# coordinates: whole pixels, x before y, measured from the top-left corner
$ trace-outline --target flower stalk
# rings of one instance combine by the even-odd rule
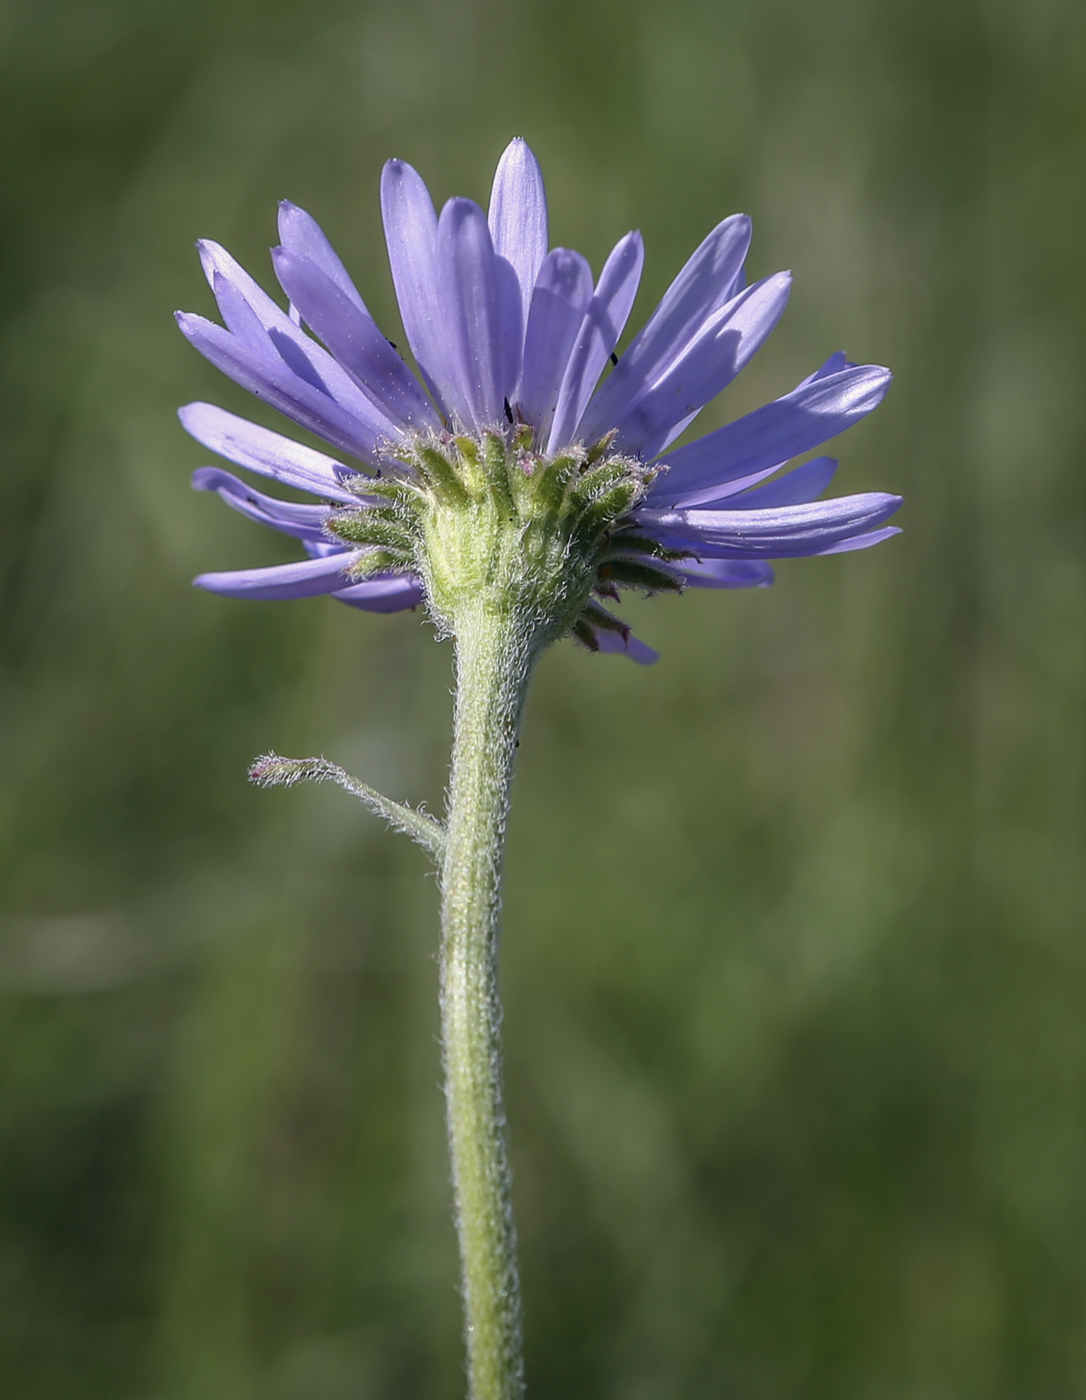
[[[484,598],[460,608],[456,621],[456,704],[446,846],[442,872],[441,1017],[447,1120],[456,1221],[460,1250],[470,1400],[519,1400],[523,1393],[519,1289],[502,1089],[501,1012],[498,969],[501,865],[517,731],[534,658],[531,631],[516,611]]]

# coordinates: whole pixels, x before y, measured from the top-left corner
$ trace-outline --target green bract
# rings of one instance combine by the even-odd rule
[[[466,604],[517,613],[533,651],[571,630],[592,645],[594,627],[623,627],[589,597],[594,591],[614,595],[617,589],[676,590],[675,576],[653,563],[678,557],[638,530],[628,513],[641,501],[658,470],[610,450],[611,434],[590,448],[575,445],[550,458],[532,450],[532,428],[525,426],[516,431],[419,438],[406,447],[399,444],[378,477],[357,477],[351,487],[370,503],[333,512],[326,527],[335,540],[368,547],[350,573],[355,580],[391,570],[416,573],[425,580],[428,605],[441,634],[456,635],[455,619]]]

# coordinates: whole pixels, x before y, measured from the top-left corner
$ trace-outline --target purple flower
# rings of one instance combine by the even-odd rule
[[[305,506],[264,495],[220,467],[196,471],[194,487],[214,491],[233,509],[300,540],[307,558],[282,566],[201,575],[195,583],[214,592],[268,600],[325,594],[372,612],[412,608],[427,599],[427,573],[389,518],[387,481],[398,474],[406,487],[452,443],[500,441],[526,474],[555,462],[622,462],[637,482],[601,530],[592,591],[572,629],[588,646],[650,663],[657,656],[599,602],[621,587],[752,587],[772,583],[771,559],[863,549],[898,532],[885,523],[902,502],[896,495],[870,493],[820,500],[838,464],[827,456],[789,464],[851,426],[882,401],[891,376],[884,367],[851,365],[840,352],[783,397],[678,449],[670,445],[756,353],[785,308],[791,278],[782,272],[747,286],[743,269],[752,231],[747,216],[730,216],[707,235],[620,358],[614,353],[635,299],[644,257],[640,234],[629,233],[616,244],[597,281],[580,253],[548,247],[546,198],[539,166],[525,141],[514,140],[498,162],[488,216],[470,199],[452,198],[437,216],[420,176],[405,162],[389,160],[382,175],[381,202],[393,280],[417,376],[378,327],[324,234],[309,214],[284,201],[273,267],[291,306],[284,312],[217,243],[198,246],[225,325],[178,312],[179,327],[193,345],[232,379],[331,446],[329,456],[205,403],[190,404],[179,413],[184,427],[204,446],[241,467],[310,493],[322,503]]]

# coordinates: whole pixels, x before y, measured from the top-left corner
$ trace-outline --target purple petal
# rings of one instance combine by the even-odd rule
[[[495,257],[494,262],[498,289],[500,334],[502,350],[502,372],[501,377],[504,389],[503,400],[510,400],[517,392],[521,372],[524,335],[524,314],[519,281],[511,264],[505,258]]]
[[[253,314],[265,329],[289,318],[285,312],[221,245],[212,240],[201,239],[196,243],[205,277],[218,300],[219,292],[215,284],[220,277],[247,303]]]
[[[258,285],[221,246],[204,239],[198,245],[203,266],[228,327],[249,350],[273,360],[280,358],[298,377],[336,401],[379,438],[396,435],[396,425],[359,388],[336,359],[313,341]],[[262,339],[253,317],[266,332]]]
[[[628,631],[621,632],[600,628],[595,633],[598,651],[607,654],[624,654],[636,663],[642,665],[653,665],[659,658],[659,653]]]
[[[548,249],[548,221],[546,195],[541,171],[534,154],[523,139],[517,137],[507,147],[500,158],[494,177],[488,213],[488,223],[496,255],[507,260],[516,274],[521,296],[521,326],[526,325],[534,286]]]
[[[850,538],[819,552],[824,556],[868,548],[902,532],[899,527],[889,526]]]
[[[186,431],[208,449],[247,469],[279,481],[289,486],[340,502],[354,503],[357,499],[343,487],[343,478],[354,474],[339,463],[321,453],[207,403],[196,402],[179,409],[179,417]]]
[[[668,428],[643,445],[637,454],[645,461],[651,461],[680,436],[685,430],[697,417],[701,410],[700,407],[691,411]]]
[[[281,244],[288,251],[313,263],[328,277],[359,310],[368,315],[367,309],[350,276],[320,226],[308,213],[289,201],[283,200],[279,204],[278,227]]]
[[[589,406],[580,432],[588,440],[594,440],[623,420],[642,395],[684,355],[709,318],[732,297],[735,280],[742,267],[752,237],[749,217],[737,214],[723,221],[709,234],[678,274],[648,322],[632,342]]]
[[[692,543],[696,553],[718,558],[782,558],[817,554],[841,542],[879,526],[902,505],[901,498],[883,493],[864,493],[821,502],[750,511],[689,509],[659,510],[641,508],[633,512],[634,519],[653,534]]]
[[[323,528],[330,513],[330,507],[285,502],[253,490],[234,475],[218,468],[205,467],[197,470],[193,475],[192,484],[195,490],[214,491],[233,509],[260,523],[297,538],[318,540],[323,538]]]
[[[673,438],[676,425],[684,426],[712,398],[728,385],[750,360],[777,323],[787,303],[791,282],[790,274],[780,273],[748,288],[713,314],[668,370],[640,396],[623,417],[612,424],[620,429],[615,443],[616,449],[639,453],[649,461]],[[592,404],[585,418],[592,423],[586,430],[589,438],[597,434]]]
[[[801,382],[797,387],[801,388],[837,373],[847,368],[856,368],[847,359],[846,352],[840,351],[833,353],[821,366]]]
[[[735,481],[741,486],[761,472],[766,472],[840,434],[876,407],[884,396],[891,378],[890,371],[876,365],[850,368],[801,385],[789,394],[662,458],[669,470],[654,483],[648,498],[653,506],[675,505],[692,506],[723,498],[731,493],[725,487]]]
[[[221,327],[189,313],[177,313],[177,322],[183,334],[209,361],[248,391],[272,405],[286,416],[336,447],[365,461],[373,461],[377,455],[377,443],[388,436],[387,432],[378,432],[332,398],[297,375],[283,360],[260,354]],[[360,391],[356,389],[357,397],[368,405]]]
[[[541,442],[546,440],[571,351],[592,294],[592,278],[589,263],[578,253],[564,249],[554,249],[544,260],[533,292],[525,337],[523,366],[518,400],[522,416],[536,428]]]
[[[769,587],[774,581],[774,571],[770,565],[761,561],[752,561],[728,559],[707,559],[686,561],[668,566],[688,586],[707,588],[728,588]]]
[[[838,460],[820,456],[805,463],[773,481],[756,489],[728,498],[728,508],[732,510],[762,509],[810,502],[815,500],[827,489],[837,469]]]
[[[455,379],[451,366],[446,326],[448,313],[439,294],[437,263],[437,218],[425,184],[413,167],[399,160],[389,160],[383,170],[381,180],[382,215],[393,280],[406,336],[427,386],[442,412],[447,414],[451,405],[447,394],[455,389]]]
[[[202,574],[193,581],[195,586],[224,595],[263,600],[282,600],[314,596],[335,592],[343,587],[345,569],[358,557],[359,551],[348,550],[324,557],[293,562],[283,565],[245,570]]]
[[[546,452],[554,454],[575,440],[583,412],[599,378],[624,329],[637,292],[644,260],[644,251],[640,233],[633,231],[620,240],[608,258],[589,304],[572,350],[559,394]]]
[[[302,544],[308,556],[312,559],[322,559],[334,555],[342,553],[349,547],[342,542],[328,538],[315,537],[302,539]]]
[[[384,414],[404,427],[433,431],[440,427],[440,419],[404,362],[375,324],[367,310],[360,305],[314,263],[284,248],[272,249],[273,262],[281,284],[304,319],[372,401]]]
[[[269,343],[267,327],[238,287],[217,272],[212,273],[211,284],[222,319],[229,331],[253,351],[262,355],[279,355]],[[311,370],[307,377],[311,383],[316,376]]]
[[[419,579],[411,574],[386,574],[372,577],[347,588],[338,590],[331,595],[337,600],[367,611],[382,613],[390,613],[417,607],[423,600],[423,590]]]
[[[506,391],[498,278],[490,232],[481,208],[469,199],[453,198],[442,209],[437,232],[437,264],[441,290],[441,308],[446,318],[445,337],[456,391],[449,406],[465,427],[483,428],[502,424]]]

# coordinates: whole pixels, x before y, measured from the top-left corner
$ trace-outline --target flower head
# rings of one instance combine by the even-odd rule
[[[180,330],[215,366],[334,449],[330,456],[202,402],[181,409],[182,424],[201,444],[239,466],[320,497],[320,504],[298,504],[262,494],[222,468],[202,467],[193,482],[252,518],[299,539],[308,557],[287,565],[199,576],[198,586],[234,596],[280,600],[324,594],[368,611],[391,612],[426,602],[440,624],[453,628],[457,598],[500,586],[533,614],[542,641],[569,630],[594,650],[621,651],[644,663],[657,658],[605,605],[623,589],[741,588],[772,583],[771,559],[863,549],[897,532],[885,523],[902,502],[894,495],[871,493],[820,500],[838,464],[827,456],[789,465],[865,416],[885,396],[890,371],[833,355],[791,393],[684,446],[670,447],[706,404],[737,375],[776,325],[788,298],[790,277],[783,272],[746,286],[743,268],[752,230],[745,215],[724,219],[699,246],[620,358],[615,353],[637,291],[644,255],[639,233],[629,233],[614,247],[597,281],[580,253],[549,248],[546,200],[540,169],[526,142],[515,140],[498,162],[488,215],[470,199],[452,198],[437,216],[421,177],[404,161],[388,161],[381,179],[382,211],[394,285],[417,376],[378,327],[325,235],[309,214],[284,201],[272,265],[291,306],[284,312],[217,243],[201,242],[200,255],[225,325],[178,312]]]

